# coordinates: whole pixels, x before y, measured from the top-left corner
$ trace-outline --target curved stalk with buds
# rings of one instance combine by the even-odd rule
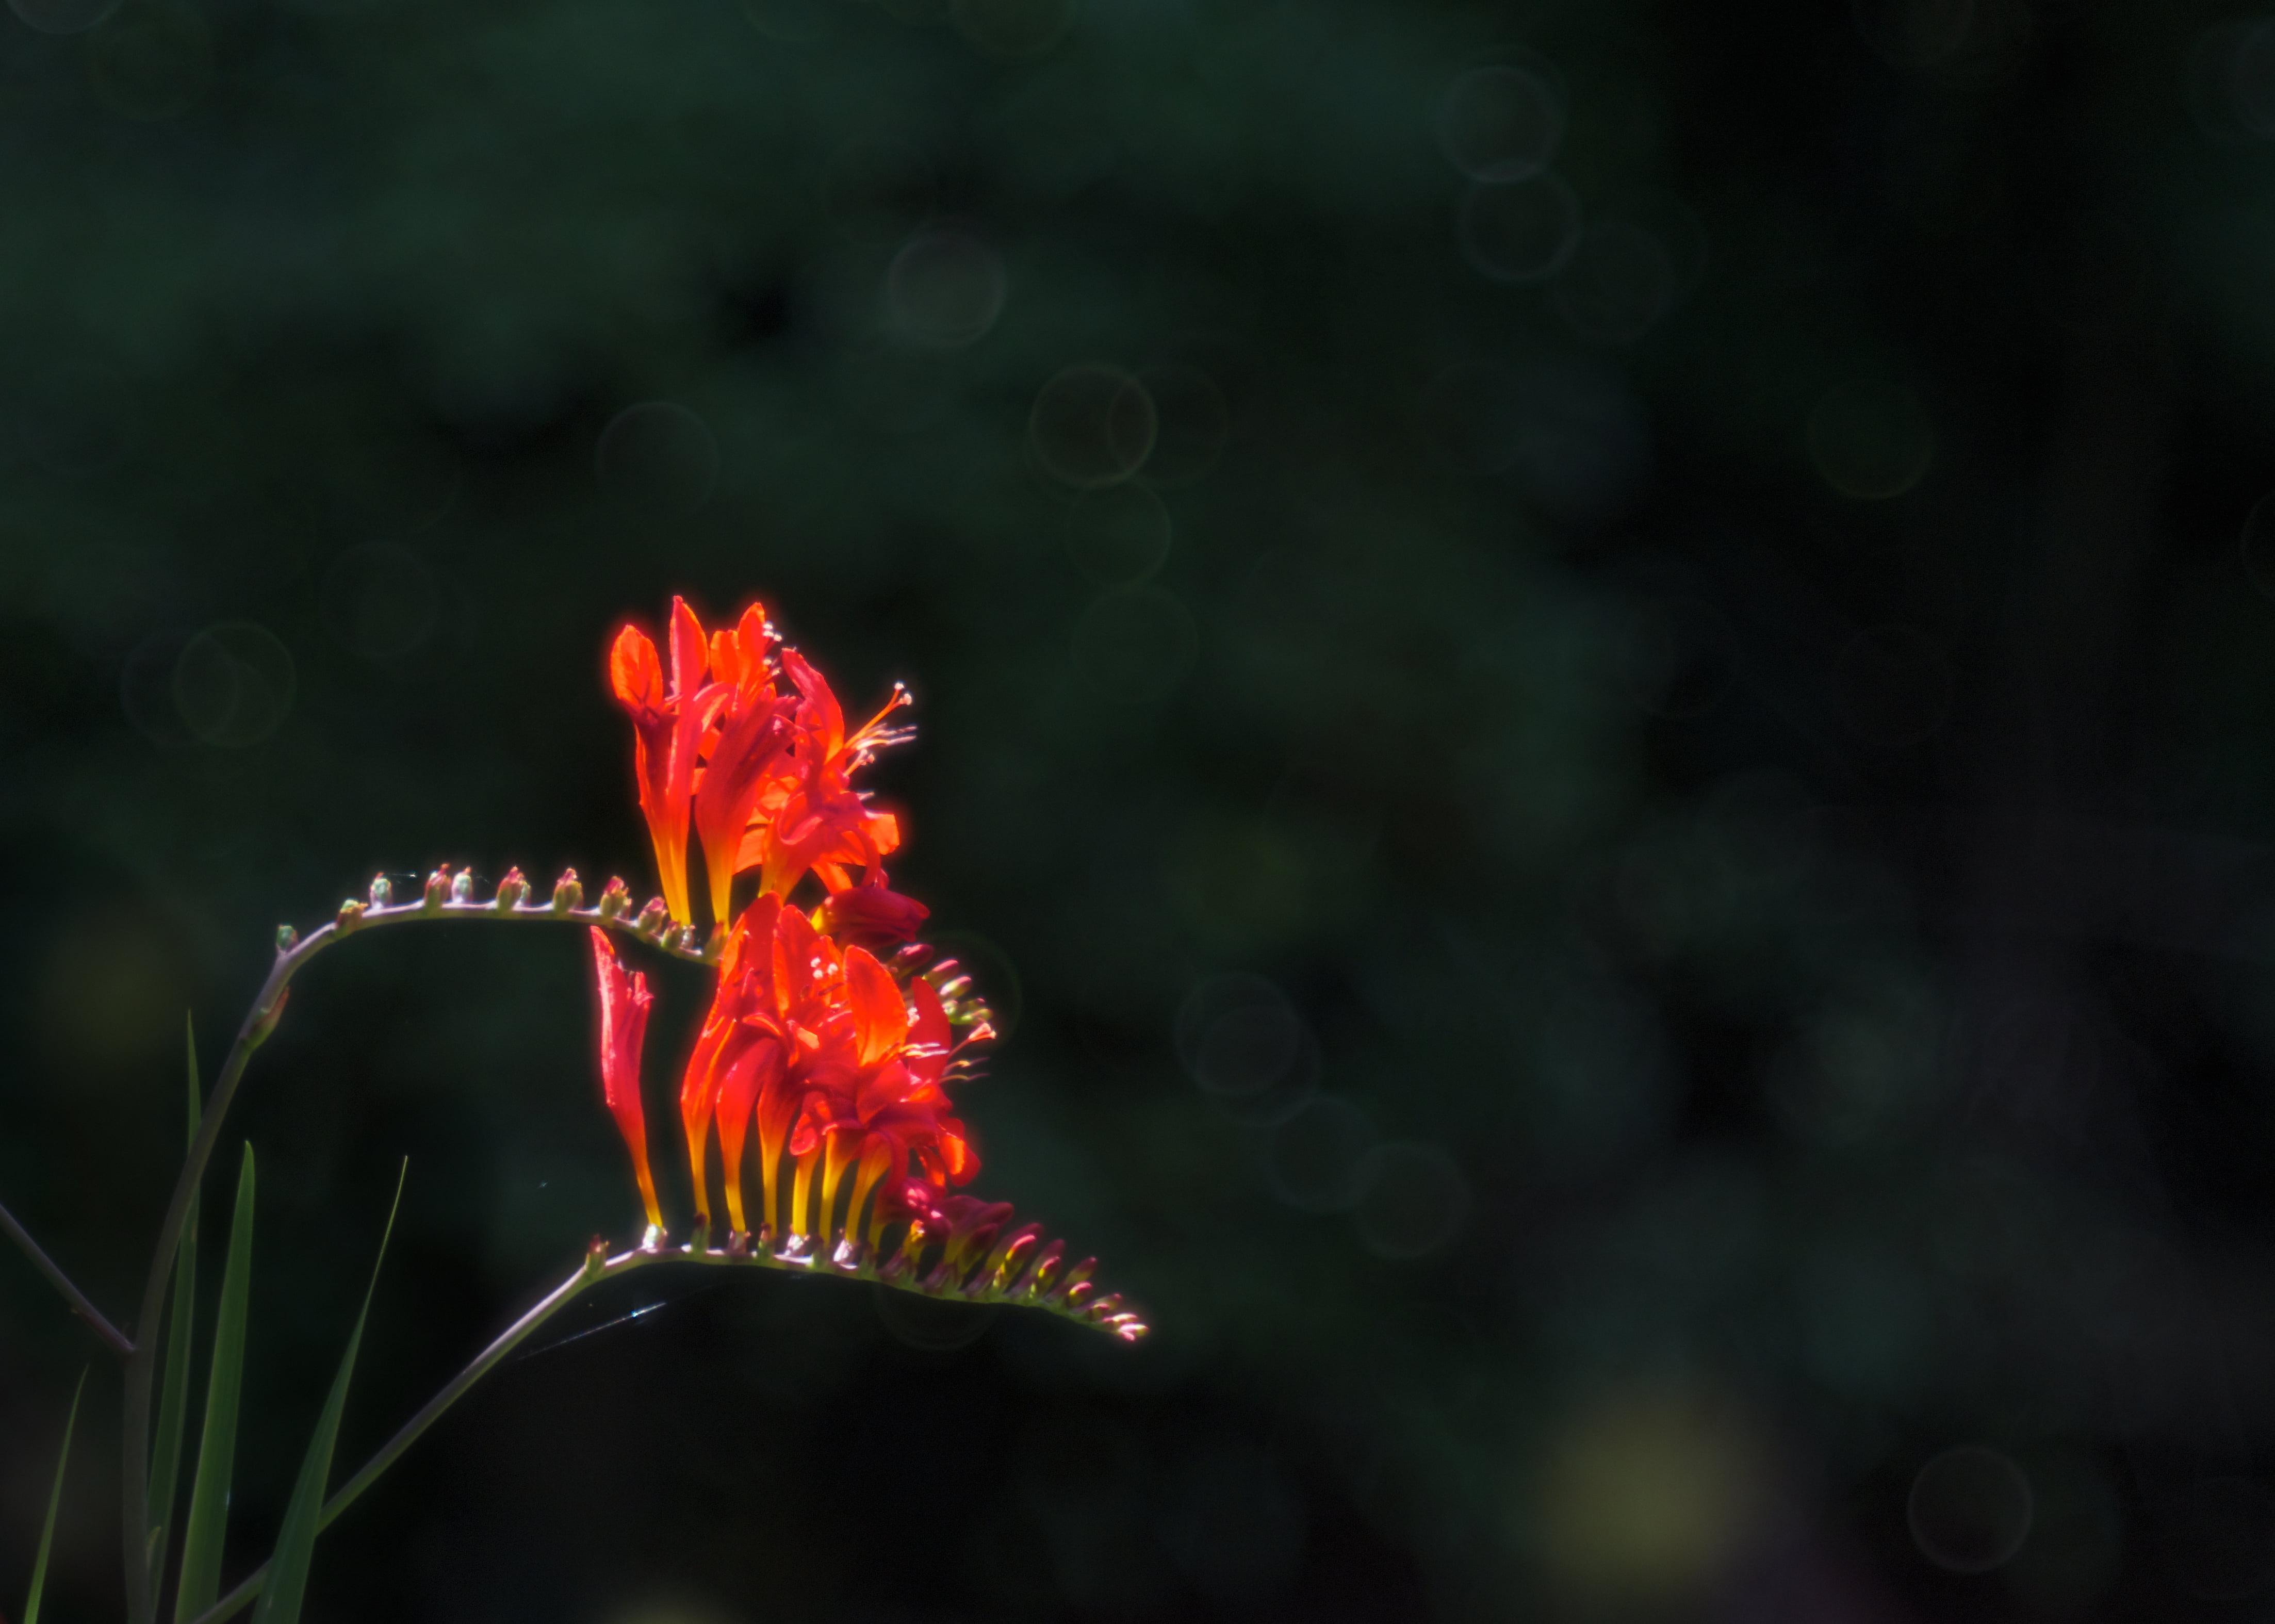
[[[365,932],[450,919],[574,925],[590,932],[599,997],[602,1091],[625,1139],[649,1223],[639,1245],[614,1255],[596,1239],[583,1264],[457,1374],[329,1499],[321,1498],[356,1340],[351,1345],[273,1560],[194,1615],[194,1624],[216,1624],[262,1598],[263,1620],[293,1624],[312,1542],[448,1409],[550,1318],[599,1282],[666,1264],[836,1276],[962,1302],[1038,1307],[1134,1341],[1146,1327],[1034,1225],[1012,1226],[1010,1207],[958,1194],[980,1165],[945,1091],[970,1076],[993,1029],[967,976],[917,940],[927,910],[887,886],[882,860],[899,846],[899,824],[851,784],[875,753],[911,736],[885,722],[908,699],[901,689],[869,724],[849,732],[828,684],[750,608],[732,629],[707,635],[692,610],[675,600],[668,633],[669,675],[646,636],[626,625],[609,653],[610,684],[634,725],[638,795],[661,868],[661,894],[639,909],[618,879],[590,906],[572,870],[540,900],[518,868],[480,897],[471,871],[437,867],[415,898],[398,899],[384,875],[306,937],[280,927],[275,960],[214,1081],[159,1228],[131,1338],[111,1325],[4,1209],[4,1228],[125,1365],[121,1493],[122,1549],[130,1624],[155,1624],[174,1486],[151,1482],[153,1406],[167,1295],[191,1213],[251,1058],[278,1025],[295,976],[331,947]],[[714,997],[677,1096],[698,1210],[677,1244],[669,1235],[649,1167],[639,1070],[650,993],[618,956],[617,941],[711,968]],[[722,1152],[724,1232],[714,1224],[706,1157],[714,1131]],[[690,836],[703,859],[711,925],[692,918]],[[730,903],[740,875],[755,875],[756,894],[737,915]],[[168,1416],[179,1411],[179,1380],[169,1383]],[[209,1597],[178,1600],[176,1619]]]

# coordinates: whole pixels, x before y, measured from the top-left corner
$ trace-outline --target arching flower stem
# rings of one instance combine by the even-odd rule
[[[779,1255],[766,1249],[658,1248],[605,1256],[598,1243],[583,1265],[507,1329],[444,1386],[323,1504],[319,1528],[328,1528],[450,1409],[543,1325],[591,1288],[646,1268],[668,1265],[772,1270],[779,1273],[871,1280],[903,1290],[980,1305],[1001,1303],[1042,1307],[1077,1322],[1133,1340],[1144,1331],[1132,1316],[1111,1313],[1115,1300],[1093,1300],[1085,1282],[1086,1269],[1058,1270],[1056,1244],[1035,1253],[1032,1230],[1020,1230],[997,1243],[986,1258],[949,1256],[922,1278],[904,1250],[880,1264],[874,1248],[843,1249],[826,1257],[820,1243],[805,1254]],[[268,1572],[264,1564],[190,1624],[221,1624],[250,1605],[262,1590]],[[934,1250],[930,1244],[919,1245],[920,1255]]]
[[[231,1103],[251,1055],[276,1028],[293,977],[318,955],[351,934],[424,920],[478,919],[595,925],[645,941],[657,950],[698,964],[710,962],[690,932],[647,926],[628,909],[611,906],[610,895],[591,909],[568,904],[579,897],[572,877],[556,889],[552,902],[529,902],[525,885],[500,887],[503,895],[488,902],[450,895],[431,880],[422,898],[398,904],[344,903],[335,919],[304,938],[280,931],[279,952],[218,1073],[161,1225],[135,1323],[136,1335],[126,1361],[121,1494],[125,1569],[130,1624],[153,1624],[155,1585],[146,1552],[150,1436],[160,1319],[188,1211],[217,1144]]]

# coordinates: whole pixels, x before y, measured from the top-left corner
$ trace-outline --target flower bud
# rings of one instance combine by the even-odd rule
[[[527,898],[530,889],[528,881],[518,866],[512,866],[501,881],[495,895],[493,905],[498,912],[510,912]]]
[[[370,885],[368,893],[369,905],[374,908],[384,908],[391,904],[393,898],[391,882],[383,872],[374,876]]]
[[[652,898],[639,912],[635,922],[635,929],[640,935],[652,938],[659,938],[670,923],[668,907],[661,897]]]
[[[363,921],[366,907],[362,902],[351,898],[343,902],[335,918],[338,933],[344,935],[359,927]]]
[[[424,885],[421,904],[423,912],[433,913],[439,910],[447,895],[450,876],[449,865],[442,865],[430,873]]]
[[[290,953],[297,946],[299,940],[297,929],[289,924],[283,924],[278,926],[276,933],[276,948],[279,954]]]
[[[583,897],[582,888],[574,868],[564,869],[553,891],[551,907],[555,915],[565,915],[581,907]]]
[[[450,881],[450,899],[453,903],[463,903],[472,902],[473,877],[471,868],[460,869]]]
[[[598,905],[598,910],[604,920],[613,920],[623,916],[631,907],[631,893],[621,878],[612,878],[605,888]]]

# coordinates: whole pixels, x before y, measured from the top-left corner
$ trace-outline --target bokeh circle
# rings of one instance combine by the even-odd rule
[[[1555,275],[1569,259],[1581,238],[1582,215],[1577,198],[1567,183],[1553,173],[1542,173],[1512,184],[1477,184],[1465,192],[1460,208],[1457,234],[1465,257],[1475,271],[1493,281],[1512,284],[1538,281]]]
[[[1078,570],[1101,586],[1134,586],[1152,576],[1166,560],[1172,544],[1173,523],[1160,498],[1144,484],[1133,481],[1085,491],[1077,497],[1069,513],[1066,533],[1068,555]]]
[[[974,343],[993,329],[1006,302],[1007,281],[1001,260],[988,245],[971,231],[950,229],[926,232],[909,241],[895,257],[885,276],[885,300],[888,323],[896,334],[911,343],[938,349],[962,348]]]
[[[1914,1481],[1907,1503],[1908,1522],[1916,1544],[1929,1561],[1950,1572],[1969,1574],[1991,1571],[2012,1558],[2030,1531],[2034,1501],[2029,1480],[2012,1459],[1997,1451],[1976,1445],[1947,1450],[1924,1464]]]
[[[1552,161],[1565,128],[1562,98],[1544,76],[1523,67],[1497,64],[1473,69],[1455,79],[1441,102],[1438,125],[1439,140],[1449,162],[1474,180],[1504,183],[1520,180],[1541,171]]]
[[[171,679],[172,698],[185,727],[200,742],[224,748],[245,749],[271,737],[290,714],[297,691],[297,667],[287,647],[268,629],[249,622],[231,622],[209,627],[186,640],[175,661]]]
[[[671,517],[685,517],[699,509],[712,493],[719,471],[718,447],[710,427],[696,412],[675,401],[657,400],[635,404],[618,413],[602,432],[595,449],[595,472],[603,488],[631,510]]]
[[[1098,362],[1068,366],[1039,389],[1030,417],[1030,442],[1046,472],[1078,489],[1107,485],[1129,478],[1142,466],[1153,449],[1160,422],[1151,397],[1142,383],[1119,368]]]

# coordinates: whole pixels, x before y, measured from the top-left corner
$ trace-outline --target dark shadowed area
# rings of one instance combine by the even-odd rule
[[[317,1545],[307,1617],[336,1624],[993,1624],[998,1620],[1878,1624],[2267,1620],[2275,1588],[2275,20],[2186,0],[1844,0],[1705,5],[1607,0],[8,0],[0,36],[0,1199],[129,1333],[182,1142],[184,1013],[209,1080],[289,922],[308,931],[382,872],[656,881],[603,650],[628,616],[654,629],[674,593],[722,620],[756,597],[860,717],[906,681],[919,735],[871,776],[909,835],[891,870],[1001,1011],[1009,1036],[963,1099],[986,1195],[1065,1235],[1157,1328],[1135,1349],[1061,1320],[760,1272],[646,1269],[573,1308],[442,1423]],[[340,1476],[639,1205],[599,1087],[582,931],[457,923],[370,933],[310,967],[250,1075],[204,1192],[208,1316],[241,1141],[261,1158],[246,1397],[224,1577],[266,1555],[362,1294],[403,1158],[410,1174],[340,1438]],[[112,1361],[15,1250],[0,1248],[0,1613],[18,1616],[74,1379],[94,1363],[57,1531],[45,1624],[119,1618],[120,1389]],[[669,1099],[707,994],[704,971],[653,956],[647,1103],[667,1208],[688,1210]]]

